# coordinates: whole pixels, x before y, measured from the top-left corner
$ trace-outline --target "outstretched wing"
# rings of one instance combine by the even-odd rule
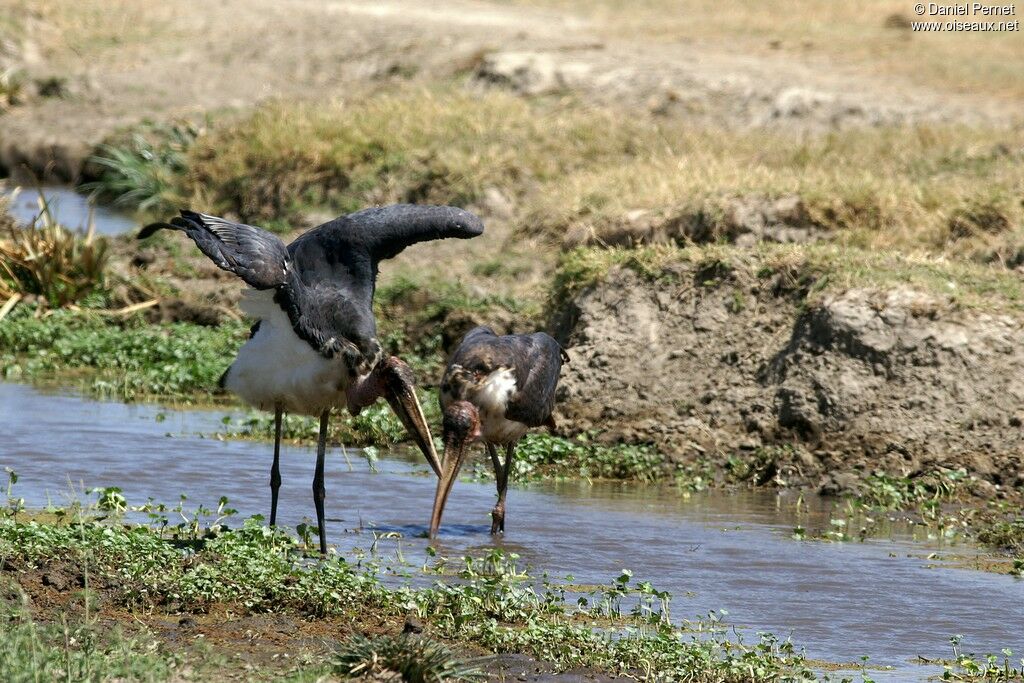
[[[268,289],[285,284],[289,265],[289,254],[283,242],[274,235],[258,227],[231,222],[221,218],[182,209],[180,217],[173,218],[169,223],[153,223],[143,228],[137,238],[144,239],[161,229],[181,230],[221,269],[234,273],[255,289]]]
[[[402,204],[371,208],[343,216],[317,227],[303,235],[290,245],[293,256],[298,251],[306,251],[314,242],[319,247],[319,251],[339,255],[343,252],[358,252],[368,258],[374,266],[381,260],[392,258],[409,246],[419,242],[449,238],[465,239],[479,236],[484,230],[483,222],[474,214],[458,207]]]
[[[307,232],[292,242],[287,248],[295,278],[301,281],[303,301],[301,320],[293,317],[293,324],[300,336],[325,342],[345,339],[355,345],[367,362],[380,353],[372,307],[378,261],[395,256],[406,247],[417,242],[451,237],[468,238],[483,233],[482,221],[471,213],[454,207],[440,206],[394,205],[368,209],[337,218]]]
[[[542,426],[550,423],[555,401],[555,393],[565,353],[557,341],[545,333],[540,332],[528,335],[515,335],[501,339],[510,339],[514,349],[516,382],[516,391],[511,397],[506,408],[506,417],[532,427]]]

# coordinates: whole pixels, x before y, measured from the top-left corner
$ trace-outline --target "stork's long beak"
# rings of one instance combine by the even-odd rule
[[[391,357],[386,375],[386,385],[385,398],[423,454],[431,468],[439,478],[442,473],[441,464],[438,458],[429,427],[416,393],[411,370],[408,365],[399,359]]]
[[[468,450],[468,439],[446,439],[443,461],[444,469],[438,480],[432,514],[429,534],[431,538],[435,537],[439,528],[445,505],[453,485],[456,480]]]

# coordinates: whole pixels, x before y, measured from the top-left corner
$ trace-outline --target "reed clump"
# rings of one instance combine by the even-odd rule
[[[44,304],[52,308],[59,308],[72,304],[105,287],[108,258],[108,245],[103,238],[95,236],[92,226],[83,233],[69,230],[55,220],[47,204],[42,200],[38,218],[30,225],[21,225],[1,213],[0,224],[0,297],[7,302],[16,296],[35,295]]]

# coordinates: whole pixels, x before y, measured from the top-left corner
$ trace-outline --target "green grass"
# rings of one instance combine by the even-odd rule
[[[790,644],[766,635],[753,644],[738,644],[712,622],[705,623],[697,636],[669,623],[666,610],[671,597],[642,582],[631,583],[629,572],[592,592],[592,606],[581,607],[556,584],[536,580],[515,565],[515,558],[496,550],[484,561],[467,560],[459,582],[438,581],[432,588],[387,588],[373,575],[340,558],[311,563],[304,559],[300,541],[266,527],[255,517],[234,531],[221,524],[209,531],[186,526],[177,537],[164,526],[130,527],[85,519],[72,524],[52,525],[0,519],[0,556],[30,566],[62,562],[86,569],[99,582],[117,582],[119,608],[151,610],[172,602],[185,610],[206,610],[216,604],[258,612],[274,610],[317,617],[341,615],[360,625],[370,613],[375,624],[382,618],[399,618],[410,612],[426,622],[434,637],[502,652],[520,652],[545,659],[561,669],[589,665],[614,673],[642,672],[666,680],[682,677],[696,681],[772,681],[793,676],[810,677],[802,656]],[[595,627],[607,628],[610,623],[624,630],[621,638],[609,638]],[[338,666],[349,667],[355,658],[350,646]],[[357,653],[380,646],[355,643]],[[636,606],[630,609],[623,599],[636,595]]]
[[[425,624],[431,639],[410,636],[354,637],[337,648],[326,665],[338,675],[399,672],[405,681],[439,680],[438,673],[475,680],[475,666],[433,639],[441,639],[457,646],[526,654],[543,660],[562,670],[584,666],[615,675],[630,675],[644,680],[739,681],[816,680],[810,664],[793,644],[764,633],[751,643],[731,632],[718,615],[674,622],[669,614],[672,596],[624,570],[601,586],[578,587],[533,574],[517,565],[517,556],[495,549],[482,556],[455,561],[438,555],[420,570],[436,579],[432,587],[416,588],[381,583],[371,562],[351,563],[340,557],[309,561],[306,541],[263,526],[258,516],[230,529],[230,510],[196,515],[172,526],[162,506],[144,505],[152,520],[147,526],[121,524],[117,511],[128,506],[122,499],[118,505],[53,512],[58,522],[38,521],[7,507],[0,515],[0,558],[21,568],[66,566],[84,573],[95,587],[117,586],[103,601],[111,610],[152,613],[220,610],[283,613],[310,618],[339,618],[357,630],[414,615]],[[22,609],[5,612],[8,628],[0,632],[0,647],[16,654],[0,665],[24,674],[30,649],[57,672],[63,666],[87,667],[98,674],[81,680],[105,680],[118,675],[131,680],[161,680],[181,667],[181,657],[168,657],[164,647],[147,638],[126,639],[117,635],[105,640],[86,633],[72,641],[59,637],[72,626],[43,632]],[[1017,680],[1008,657],[978,657],[955,652],[953,661],[943,663],[954,680]],[[8,680],[40,680],[36,678],[4,677]],[[102,498],[112,502],[109,489]]]
[[[435,683],[441,681],[475,681],[486,680],[486,676],[474,664],[456,656],[444,645],[419,636],[404,634],[399,636],[379,636],[371,638],[359,635],[352,637],[333,654],[330,660],[331,669],[337,674],[348,677],[375,676],[398,674],[402,680],[411,683]]]
[[[343,410],[334,412],[329,425],[328,438],[330,442],[353,447],[370,447],[389,446],[408,439],[407,432],[386,402],[379,401],[354,416]],[[269,441],[274,438],[274,419],[272,413],[252,411],[234,421],[225,418],[225,428],[215,436],[219,438],[247,439]],[[286,414],[282,422],[282,439],[299,443],[316,444],[319,432],[319,419],[307,416]],[[429,424],[439,423],[440,411],[436,407],[436,393],[430,390],[420,390],[419,399]],[[361,455],[373,461],[376,456],[374,451],[366,449]]]
[[[189,123],[174,123],[167,125],[146,124],[138,128],[116,135],[113,140],[101,144],[89,159],[87,168],[97,178],[80,186],[79,190],[92,193],[94,198],[125,208],[153,213],[170,211],[183,204],[179,192],[182,177],[188,169],[188,152],[202,132],[201,128]]]
[[[763,244],[751,249],[719,244],[686,247],[664,245],[630,249],[577,248],[563,254],[554,277],[549,306],[558,309],[582,290],[604,280],[616,268],[629,269],[650,283],[691,280],[700,273],[722,274],[734,269],[762,280],[779,277],[782,285],[813,302],[825,294],[842,292],[854,288],[886,290],[896,287],[906,287],[933,296],[941,307],[944,301],[961,308],[1000,311],[1024,309],[1024,283],[1014,272],[972,263],[922,255],[917,256],[824,244],[806,245],[781,245]],[[700,284],[719,283],[720,278],[715,274]]]
[[[111,630],[89,617],[63,616],[59,622],[46,624],[34,619],[28,607],[22,601],[0,599],[0,679],[10,683],[41,683],[60,680],[89,682],[96,681],[161,681],[181,678],[185,662],[181,655],[171,653],[156,640],[145,635],[127,636],[119,629]]]
[[[248,327],[240,322],[226,323],[214,328],[185,323],[150,325],[139,317],[118,321],[89,308],[78,312],[59,310],[37,318],[34,307],[25,306],[17,308],[0,323],[0,373],[5,379],[40,381],[57,380],[98,396],[125,399],[157,398],[190,402],[211,400],[220,377],[248,333]]]

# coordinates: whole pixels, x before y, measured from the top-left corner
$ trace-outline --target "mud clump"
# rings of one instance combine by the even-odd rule
[[[627,269],[612,270],[603,281],[576,294],[556,332],[571,348],[573,362],[562,371],[559,424],[569,431],[601,430],[606,438],[653,443],[680,461],[706,459],[725,468],[736,454],[772,453],[772,480],[779,484],[811,485],[826,493],[855,491],[859,476],[879,469],[905,477],[940,467],[961,467],[993,485],[1011,486],[1024,458],[1024,347],[1020,343],[1024,326],[1018,317],[960,310],[947,300],[908,289],[881,291],[855,289],[814,298],[778,286],[778,280],[748,264],[711,273],[697,264],[673,264],[674,277],[651,281]]]

